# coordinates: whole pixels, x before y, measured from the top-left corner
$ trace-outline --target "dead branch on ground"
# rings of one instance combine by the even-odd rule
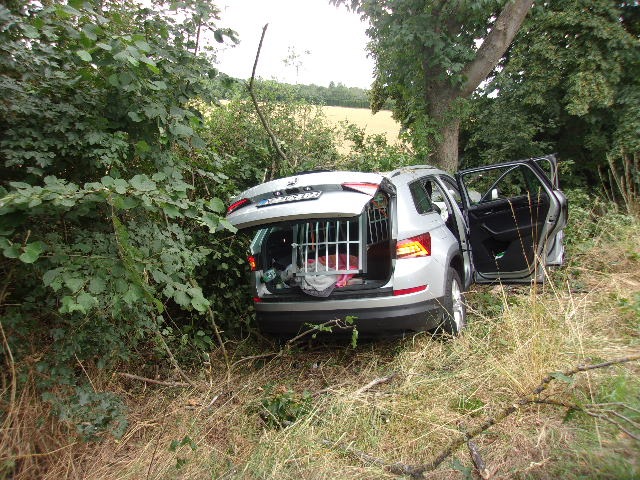
[[[492,476],[484,461],[479,451],[477,444],[473,440],[469,440],[467,443],[472,461],[476,470],[482,480],[487,480]]]
[[[487,419],[479,425],[466,432],[458,439],[453,442],[429,463],[414,465],[399,463],[391,463],[352,448],[325,440],[322,443],[333,448],[337,448],[345,453],[355,457],[364,462],[382,467],[392,473],[408,476],[418,479],[425,479],[425,473],[434,470],[463,445],[484,432],[494,425],[499,423],[515,412],[527,406],[543,403],[570,408],[576,407],[577,410],[586,412],[584,407],[540,398],[541,394],[548,388],[552,381],[561,378],[571,377],[578,373],[599,369],[640,360],[640,353],[605,362],[588,365],[579,365],[564,372],[554,372],[545,376],[537,387],[528,394],[517,399],[510,405],[502,410],[496,415]],[[588,405],[588,411],[595,417],[612,424],[635,439],[640,440],[637,436],[632,433],[618,421],[602,413],[597,412],[598,404]],[[634,426],[639,426],[636,422],[622,415],[625,421],[631,421]]]
[[[192,386],[188,383],[183,382],[165,381],[152,379],[145,377],[140,376],[133,374],[122,372],[118,372],[118,375],[130,379],[158,385],[170,387],[179,387],[184,388]]]
[[[231,364],[230,368],[244,362],[268,358],[276,358],[288,353],[290,353],[293,348],[301,344],[303,339],[310,335],[315,335],[320,332],[331,332],[333,327],[343,330],[353,330],[356,326],[347,324],[344,320],[337,318],[317,325],[312,325],[306,330],[297,335],[286,342],[283,348],[276,352],[272,352],[244,357]]]
[[[380,377],[373,380],[367,384],[357,390],[353,394],[353,396],[357,396],[379,384],[388,382],[396,376],[395,372],[390,375],[385,377]]]
[[[169,357],[170,361],[179,374],[189,385],[195,389],[199,389],[198,385],[190,379],[182,369],[172,353],[162,335],[159,331],[156,331],[156,335]]]

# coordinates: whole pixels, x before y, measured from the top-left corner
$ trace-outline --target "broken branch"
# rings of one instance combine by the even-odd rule
[[[279,142],[269,125],[260,107],[253,88],[254,80],[261,49],[268,25],[268,23],[263,26],[261,37],[257,51],[250,80],[247,86],[253,104],[262,125],[266,131],[277,154],[287,165],[289,162],[287,157],[280,147]],[[271,166],[271,170],[269,179],[273,179],[277,170],[277,162],[275,158],[274,159]]]
[[[364,461],[378,465],[388,470],[392,473],[411,476],[413,478],[425,478],[424,473],[435,469],[460,447],[466,442],[469,446],[470,441],[521,408],[535,403],[544,403],[581,410],[590,415],[613,424],[622,431],[631,437],[640,440],[637,436],[624,427],[617,421],[601,413],[591,412],[578,406],[544,399],[540,399],[540,394],[548,388],[552,381],[559,376],[556,372],[546,375],[537,387],[533,389],[531,394],[519,398],[510,405],[506,407],[495,416],[487,419],[482,423],[464,434],[461,438],[456,440],[445,449],[431,463],[420,465],[410,465],[399,463],[390,463],[362,452],[355,450],[350,447],[340,446],[325,440],[323,444],[335,447],[337,446],[346,452]],[[591,365],[579,365],[562,373],[563,376],[570,377],[578,373],[593,370],[640,360],[640,354],[637,354]]]
[[[472,461],[476,470],[480,476],[483,480],[487,480],[490,476],[490,472],[486,467],[486,465],[479,451],[477,444],[473,440],[469,440],[467,443],[470,453]]]
[[[396,373],[392,373],[391,375],[384,377],[380,377],[373,380],[353,393],[353,396],[357,396],[379,384],[388,382],[393,379],[396,375]]]
[[[183,382],[178,382],[157,380],[144,377],[133,374],[122,372],[118,372],[118,375],[129,379],[141,381],[147,383],[171,387],[180,387],[184,388],[190,386],[190,384]]]

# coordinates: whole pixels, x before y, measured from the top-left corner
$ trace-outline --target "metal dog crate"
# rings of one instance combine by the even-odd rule
[[[297,268],[296,275],[351,274],[366,273],[367,248],[371,245],[389,240],[388,198],[382,194],[378,194],[373,200],[368,203],[364,213],[356,218],[347,220],[320,220],[299,223],[293,226],[292,262]],[[357,257],[357,262],[351,263],[352,257]],[[339,260],[347,258],[347,262]]]

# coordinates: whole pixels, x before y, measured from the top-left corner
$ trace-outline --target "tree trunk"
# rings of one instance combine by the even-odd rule
[[[447,88],[442,82],[434,82],[426,88],[426,95],[427,111],[428,117],[432,119],[435,130],[432,144],[437,147],[430,158],[431,163],[438,167],[451,173],[456,171],[458,164],[458,142],[460,123],[460,119],[455,117],[451,112],[452,103],[459,94],[458,92]]]
[[[460,123],[460,119],[455,119],[440,125],[441,142],[437,143],[437,148],[432,157],[436,166],[450,173],[454,173],[458,167],[458,144]]]

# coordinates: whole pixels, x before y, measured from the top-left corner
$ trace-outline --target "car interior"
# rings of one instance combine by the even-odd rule
[[[475,172],[461,176],[466,188],[481,192],[480,199],[472,202],[468,209],[469,234],[475,269],[480,274],[503,272],[532,271],[535,266],[534,256],[541,238],[544,225],[550,206],[550,199],[540,180],[527,165],[517,164],[480,172]]]

